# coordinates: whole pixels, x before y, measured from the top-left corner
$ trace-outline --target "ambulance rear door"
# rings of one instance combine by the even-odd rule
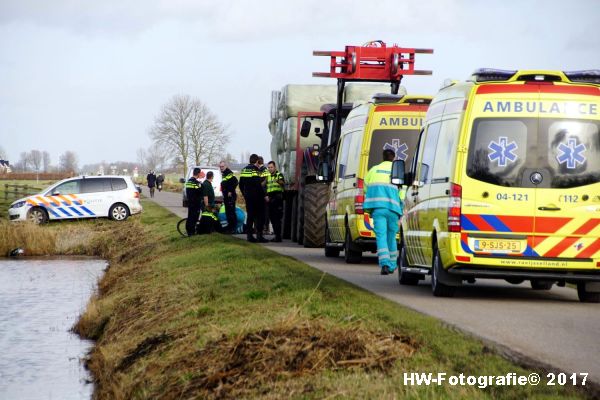
[[[470,134],[467,144],[467,157],[464,176],[459,187],[462,192],[461,245],[463,252],[474,254],[484,264],[507,266],[528,266],[533,255],[529,240],[534,230],[536,199],[536,185],[530,178],[538,170],[536,157],[538,121],[539,114],[536,105],[539,100],[537,85],[526,85],[495,84],[478,86],[470,110]]]
[[[541,92],[538,146],[536,150],[539,167],[529,173],[529,179],[539,181],[535,209],[535,235],[533,245],[534,256],[539,257],[533,265],[543,268],[549,267],[572,268],[594,265],[589,259],[600,257],[600,118],[598,114],[600,107],[600,92],[597,88],[594,96],[560,95],[544,94],[544,91],[551,91],[554,86],[542,87]],[[580,89],[587,90],[596,88],[572,86],[574,93]]]

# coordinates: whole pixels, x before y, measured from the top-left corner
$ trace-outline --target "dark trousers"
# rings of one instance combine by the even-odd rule
[[[250,195],[245,198],[246,202],[247,212],[247,235],[250,239],[251,236],[255,229],[257,234],[258,238],[262,237],[262,229],[264,225],[264,197],[259,194],[257,195]]]
[[[196,225],[198,221],[201,211],[200,204],[188,204],[188,214],[186,224],[186,231],[189,236],[196,234]]]
[[[282,194],[276,194],[274,195],[269,195],[269,202],[268,204],[269,216],[273,229],[275,235],[275,239],[281,240],[282,230],[283,204],[283,198]]]
[[[231,231],[235,231],[237,226],[236,208],[235,204],[236,202],[236,196],[232,195],[231,197],[224,195],[224,201],[225,211],[227,219],[227,229]]]

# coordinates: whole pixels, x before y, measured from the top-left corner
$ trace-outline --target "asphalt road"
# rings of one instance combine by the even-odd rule
[[[414,287],[399,285],[397,273],[390,276],[380,276],[375,256],[364,257],[363,263],[359,265],[346,264],[342,257],[335,259],[325,257],[322,249],[307,249],[285,240],[283,243],[269,243],[264,246],[284,255],[292,257],[399,304],[434,317],[492,344],[508,357],[529,366],[542,366],[554,372],[579,373],[584,372],[589,373],[588,379],[600,385],[600,304],[579,303],[575,289],[554,286],[550,291],[533,291],[527,282],[519,285],[514,285],[498,280],[479,280],[474,284],[467,284],[457,291],[454,298],[436,298],[432,296],[429,279]],[[181,207],[181,193],[158,193],[153,200],[184,218],[188,211]]]

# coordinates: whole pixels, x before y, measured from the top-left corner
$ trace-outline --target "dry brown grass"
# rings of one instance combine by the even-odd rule
[[[220,339],[209,343],[201,350],[192,355],[186,365],[181,367],[193,376],[183,393],[173,392],[173,398],[186,398],[200,394],[204,397],[233,399],[248,396],[257,389],[272,382],[308,375],[313,375],[325,370],[357,369],[386,373],[398,359],[411,357],[416,348],[414,341],[400,333],[386,333],[367,330],[358,324],[342,327],[317,319],[310,320],[297,317],[277,323],[271,327],[230,337],[224,336]]]
[[[7,256],[10,251],[16,248],[20,248],[24,249],[26,255],[34,256],[51,255],[55,254],[57,239],[57,233],[43,228],[30,222],[14,223],[4,220],[0,220],[0,256]]]

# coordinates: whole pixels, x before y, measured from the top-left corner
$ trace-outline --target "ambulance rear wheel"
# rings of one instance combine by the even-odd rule
[[[44,223],[48,222],[48,215],[46,211],[42,208],[38,207],[34,207],[29,210],[29,211],[27,215],[28,220],[36,224],[44,224]]]
[[[360,264],[362,261],[362,251],[356,249],[356,246],[352,242],[351,236],[348,228],[346,228],[346,233],[344,247],[344,258],[346,263],[351,264]]]
[[[435,249],[431,277],[432,292],[435,297],[453,297],[455,292],[455,287],[447,285],[439,281],[439,276],[443,267],[442,265],[441,258],[439,251],[436,247]]]
[[[331,240],[328,227],[326,227],[325,232],[326,243],[325,244],[325,256],[334,258],[339,257],[340,252],[340,248],[338,247],[331,247],[326,244],[331,242]]]
[[[533,290],[550,290],[555,282],[550,281],[538,280],[531,280],[531,286]]]
[[[400,254],[398,262],[398,269],[399,285],[409,285],[413,286],[418,285],[419,281],[422,277],[422,275],[408,272],[405,271],[409,266],[405,246],[401,244]]]
[[[600,292],[590,292],[586,289],[586,285],[585,282],[581,282],[577,284],[577,291],[580,302],[595,303],[600,303]]]

